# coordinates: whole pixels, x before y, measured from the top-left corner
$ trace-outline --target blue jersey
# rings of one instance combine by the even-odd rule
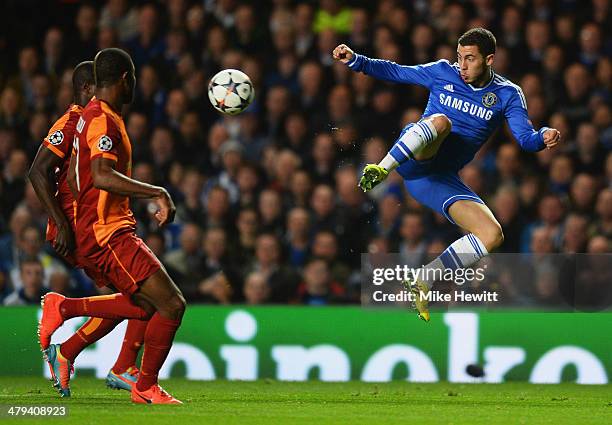
[[[414,66],[404,66],[386,60],[372,59],[356,53],[348,65],[353,71],[359,71],[379,79],[393,82],[422,85],[431,92],[423,117],[438,113],[446,115],[452,123],[452,128],[450,133],[442,144],[436,156],[426,167],[417,161],[407,161],[398,168],[398,173],[407,178],[426,171],[457,171],[473,159],[474,155],[506,118],[512,132],[523,150],[535,152],[544,148],[542,133],[549,128],[545,127],[536,132],[528,118],[525,97],[519,86],[500,76],[495,74],[487,85],[481,88],[477,88],[464,82],[460,75],[458,65],[445,60]]]

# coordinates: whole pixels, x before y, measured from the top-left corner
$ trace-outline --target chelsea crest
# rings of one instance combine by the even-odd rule
[[[485,107],[491,107],[496,104],[497,100],[497,96],[493,93],[491,92],[487,92],[489,93],[484,94],[482,98],[482,102]]]

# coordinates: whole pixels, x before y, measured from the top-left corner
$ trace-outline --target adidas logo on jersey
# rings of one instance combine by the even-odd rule
[[[454,92],[454,89],[453,84],[448,84],[444,86],[444,89],[451,92]]]

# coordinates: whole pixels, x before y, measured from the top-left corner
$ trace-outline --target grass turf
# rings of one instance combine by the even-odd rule
[[[222,381],[202,382],[174,379],[162,382],[165,388],[186,404],[179,406],[149,406],[132,404],[127,391],[114,391],[105,388],[103,381],[81,376],[71,383],[73,396],[69,399],[61,399],[45,379],[28,377],[4,378],[0,379],[0,403],[5,411],[7,405],[68,405],[69,413],[67,418],[58,419],[44,418],[15,420],[18,424],[41,423],[89,424],[148,425],[173,423],[177,425],[210,423],[217,424],[388,424],[405,423],[428,424],[566,424],[595,424],[612,423],[612,386],[583,386],[572,384],[550,385],[537,385],[522,383],[488,384],[421,384],[398,382],[374,384],[357,382],[339,383],[304,382],[294,383],[265,380],[254,382],[236,382]],[[4,415],[0,421],[8,421]]]

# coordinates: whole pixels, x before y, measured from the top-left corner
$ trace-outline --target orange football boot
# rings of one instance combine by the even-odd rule
[[[181,401],[175,398],[166,392],[159,384],[155,384],[145,391],[139,391],[136,384],[132,386],[131,394],[131,398],[132,402],[136,403],[147,404],[183,404]]]
[[[54,332],[65,322],[60,311],[60,306],[65,298],[62,294],[51,292],[42,297],[41,303],[42,311],[42,316],[38,328],[38,333],[40,345],[43,351],[49,347],[51,338]]]

